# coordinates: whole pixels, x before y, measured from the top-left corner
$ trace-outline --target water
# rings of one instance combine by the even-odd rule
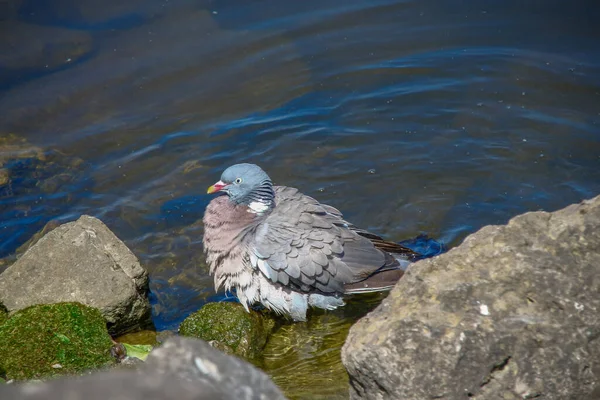
[[[25,0],[0,6],[0,138],[0,170],[10,173],[11,185],[0,185],[0,257],[8,256],[50,220],[67,221],[85,213],[98,216],[135,252],[150,272],[155,324],[161,329],[176,328],[180,321],[205,302],[217,299],[201,253],[202,224],[198,222],[210,197],[204,193],[226,166],[239,162],[258,162],[278,184],[287,184],[341,209],[351,222],[397,241],[425,233],[452,247],[486,224],[499,224],[520,213],[542,209],[551,211],[600,193],[600,8],[592,1],[396,1],[207,1],[53,2],[46,0]],[[367,310],[355,303],[346,311],[320,317],[303,327],[288,328],[325,345],[314,345],[309,352],[293,342],[294,332],[282,332],[266,355],[265,366],[280,384],[288,371],[284,365],[330,365],[351,322]],[[343,387],[297,379],[298,385],[287,389],[301,398],[345,396]]]

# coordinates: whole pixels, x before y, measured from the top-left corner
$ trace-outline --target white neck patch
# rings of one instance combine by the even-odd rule
[[[270,202],[257,201],[253,201],[247,206],[249,206],[249,210],[247,211],[257,214],[261,214],[268,210],[270,206]]]

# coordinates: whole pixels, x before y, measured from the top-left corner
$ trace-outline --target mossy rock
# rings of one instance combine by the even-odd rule
[[[116,363],[111,353],[112,342],[106,328],[106,323],[99,310],[76,303],[58,303],[50,305],[35,305],[19,311],[12,315],[0,328],[0,367],[7,379],[23,380],[44,378],[58,375],[82,373],[87,370],[100,368]]]
[[[184,320],[179,329],[180,335],[203,339],[215,347],[229,354],[233,354],[248,360],[256,358],[264,347],[271,332],[276,324],[274,320],[253,310],[248,313],[240,303],[220,302],[207,304]]]
[[[8,313],[5,306],[1,303],[0,304],[0,327],[8,318]]]

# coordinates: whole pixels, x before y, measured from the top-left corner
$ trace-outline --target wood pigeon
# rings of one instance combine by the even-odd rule
[[[308,306],[331,310],[344,305],[343,296],[351,294],[390,290],[402,275],[404,267],[420,255],[405,247],[358,228],[345,220],[341,212],[334,207],[321,203],[292,187],[274,186],[268,175],[257,165],[244,163],[231,166],[224,171],[219,181],[208,188],[208,194],[218,192],[226,194],[215,198],[207,206],[203,219],[205,229],[203,243],[210,274],[214,275],[215,289],[235,290],[235,294],[246,309],[257,302],[274,312],[290,316],[297,321],[305,321]]]

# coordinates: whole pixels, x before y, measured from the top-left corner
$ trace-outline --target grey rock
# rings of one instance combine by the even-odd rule
[[[250,364],[236,357],[227,355],[220,351],[215,349],[203,340],[179,337],[174,337],[169,339],[161,346],[152,351],[146,361],[149,370],[165,374],[172,374],[184,380],[194,382],[204,388],[210,388],[222,393],[224,399],[286,399],[282,393],[267,375]]]
[[[78,379],[59,379],[48,382],[25,385],[0,385],[0,398],[20,400],[56,400],[60,399],[81,400],[94,400],[115,399],[146,400],[171,399],[184,400],[200,399],[213,400],[270,400],[285,399],[282,393],[265,374],[246,362],[218,351],[202,340],[176,337],[168,340],[163,346],[153,351],[148,358],[146,364],[136,371],[122,370],[94,374]]]
[[[148,275],[135,256],[100,220],[89,216],[82,216],[76,221],[59,226],[44,236],[0,275],[0,302],[11,312],[36,304],[47,304],[61,302],[78,302],[99,309],[108,322],[109,332],[113,335],[121,334],[150,324],[150,305],[147,297],[148,287]]]
[[[113,400],[165,400],[169,399],[186,400],[212,400],[231,399],[211,388],[204,388],[191,381],[182,381],[173,376],[154,373],[142,375],[137,371],[128,370],[94,374],[78,379],[57,379],[49,382],[31,383],[20,385],[0,385],[0,397],[4,399],[25,400],[104,400],[108,399]]]
[[[267,314],[251,310],[247,312],[241,304],[230,302],[215,302],[205,304],[201,309],[191,314],[180,324],[179,332],[181,336],[198,338],[207,341],[212,347],[247,360],[257,359],[261,354],[276,324],[276,320]]]
[[[469,398],[482,400],[543,398],[548,399],[600,399],[600,235],[600,196],[555,212],[534,212],[515,217],[504,226],[487,226],[467,238],[463,244],[443,255],[414,264],[380,306],[353,326],[343,348],[342,359],[351,377],[351,399],[450,399]]]

